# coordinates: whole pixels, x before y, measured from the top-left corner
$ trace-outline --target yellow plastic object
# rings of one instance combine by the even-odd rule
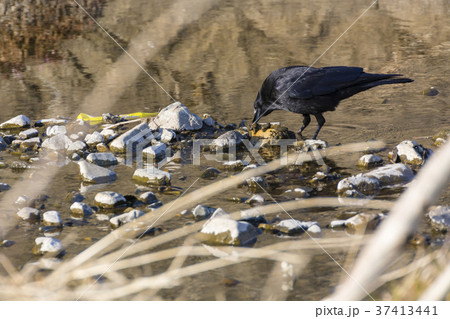
[[[134,119],[141,118],[153,117],[158,115],[158,113],[152,113],[137,112],[133,113],[118,115],[122,118],[126,120],[130,120]],[[102,122],[102,116],[91,116],[85,113],[80,113],[77,117],[77,119],[82,119],[82,120],[91,124],[97,124]]]

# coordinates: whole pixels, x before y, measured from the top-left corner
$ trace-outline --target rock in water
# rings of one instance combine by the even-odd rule
[[[432,223],[432,224],[437,230],[442,231],[447,231],[450,227],[450,206],[437,206],[428,213],[428,217],[429,217]]]
[[[0,192],[8,190],[11,188],[10,185],[9,185],[5,183],[0,183]]]
[[[93,183],[106,183],[110,182],[115,181],[117,177],[115,172],[106,168],[93,164],[89,163],[84,160],[81,160],[77,162],[79,164],[81,177],[84,182]]]
[[[71,145],[73,142],[66,135],[62,134],[58,134],[43,141],[42,146],[44,148],[57,151],[62,150],[68,149]]]
[[[162,109],[156,117],[150,124],[150,127],[154,130],[161,128],[170,129],[176,131],[174,132],[197,130],[201,129],[203,125],[202,119],[195,114],[190,112],[186,106],[179,102],[175,102]]]
[[[358,161],[358,166],[361,168],[367,169],[379,166],[381,165],[383,161],[382,158],[376,155],[370,154],[366,154],[368,155],[363,155]]]
[[[86,160],[91,163],[101,166],[108,166],[117,165],[118,161],[116,157],[111,153],[92,153],[87,156]]]
[[[35,239],[35,245],[33,249],[33,254],[38,255],[42,255],[46,253],[50,253],[54,254],[59,255],[63,254],[64,250],[61,241],[55,238],[47,237],[39,237]]]
[[[78,217],[83,217],[92,215],[94,213],[91,207],[90,208],[87,204],[80,202],[74,202],[70,207],[70,209],[72,213],[73,216]]]
[[[38,137],[39,133],[40,132],[36,129],[31,128],[31,129],[26,130],[19,133],[19,137],[25,140],[28,139],[36,137]]]
[[[2,136],[0,136],[0,151],[6,150],[8,145],[7,144],[5,140],[4,140]]]
[[[138,195],[139,200],[140,200],[146,204],[151,204],[157,202],[158,200],[156,196],[153,192],[149,191],[142,193]]]
[[[108,209],[125,205],[126,201],[125,197],[122,194],[114,192],[108,191],[105,191],[97,193],[94,199],[95,204],[99,207]]]
[[[24,115],[19,115],[7,121],[0,124],[0,129],[20,128],[27,127],[30,125],[30,119]]]
[[[378,168],[363,174],[362,173],[342,179],[337,186],[337,191],[340,196],[349,197],[361,197],[373,195],[376,195],[381,188],[406,184],[414,178],[414,172],[404,164],[390,164]]]
[[[260,227],[266,230],[268,230],[274,233],[280,233],[285,234],[290,236],[294,235],[298,235],[308,231],[308,232],[316,234],[320,234],[321,230],[317,222],[310,222],[312,221],[305,222],[293,219],[288,219],[280,221],[276,224],[272,225],[268,224],[261,224]]]
[[[40,214],[38,209],[30,207],[24,207],[17,212],[17,216],[24,220],[39,220],[40,218]]]
[[[403,164],[391,164],[380,167],[369,172],[365,174],[366,176],[378,179],[382,187],[385,187],[398,185],[405,184],[411,181],[414,177],[414,173],[410,168]]]
[[[197,205],[192,212],[194,217],[195,218],[199,220],[208,218],[209,217],[213,214],[215,210],[214,208],[203,205]]]
[[[167,147],[165,143],[158,143],[160,144],[153,145],[143,149],[142,154],[144,158],[159,159],[165,157]]]
[[[217,138],[211,143],[211,147],[213,150],[218,149],[222,149],[227,150],[225,149],[233,148],[239,146],[243,143],[243,137],[241,133],[233,130],[234,131],[229,131],[221,135]]]
[[[207,221],[200,232],[196,236],[202,241],[211,244],[242,246],[251,246],[257,241],[258,231],[252,224],[246,222],[233,220],[230,216],[222,211],[213,214],[210,220]]]
[[[421,145],[414,141],[409,140],[405,140],[399,144],[395,147],[390,155],[393,162],[403,162],[401,163],[417,166],[423,165],[424,163],[433,153],[430,149],[425,148]]]
[[[110,144],[110,148],[113,152],[120,153],[126,153],[128,148],[128,151],[133,151],[139,148],[142,149],[150,144],[153,135],[147,123],[142,123],[122,134],[113,140]]]
[[[117,228],[124,224],[131,222],[145,214],[145,212],[140,210],[134,209],[126,213],[114,217],[110,219],[110,223],[113,228]]]
[[[166,185],[170,185],[171,177],[170,173],[158,169],[155,167],[151,166],[145,168],[137,169],[134,173],[132,178],[140,183],[154,185],[159,186]]]
[[[67,129],[65,126],[53,125],[55,126],[51,126],[47,127],[46,131],[46,135],[49,137],[51,137],[62,134],[65,135],[67,134]]]
[[[58,211],[48,211],[44,213],[42,218],[45,226],[51,226],[62,227],[62,220]]]

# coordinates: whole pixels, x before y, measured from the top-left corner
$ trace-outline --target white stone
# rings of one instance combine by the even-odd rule
[[[211,147],[214,149],[219,149],[230,148],[235,147],[243,143],[243,137],[241,133],[237,131],[232,130],[225,133],[221,135],[217,138],[211,143]]]
[[[63,246],[60,240],[56,239],[57,238],[43,237],[39,237],[35,239],[36,248],[35,253],[35,254],[54,253],[59,253],[63,251]]]
[[[166,143],[168,143],[172,141],[176,137],[176,133],[171,130],[167,129],[163,129],[161,133],[160,138],[161,142]]]
[[[136,169],[133,175],[133,179],[139,182],[150,184],[159,185],[166,185],[170,184],[171,176],[172,175],[168,172],[160,170],[155,167],[151,166],[144,168]]]
[[[72,153],[78,153],[83,152],[86,150],[87,146],[83,141],[78,140],[74,142],[67,148],[67,152],[71,154]]]
[[[302,146],[302,150],[305,151],[310,151],[323,149],[328,147],[328,146],[327,142],[320,140],[306,139],[308,140],[305,140]]]
[[[51,118],[49,119],[42,119],[37,121],[36,124],[37,126],[54,125],[60,125],[67,124],[69,121],[65,119],[61,119]]]
[[[108,141],[112,140],[118,136],[118,134],[112,129],[103,129],[100,133],[103,137],[105,141]]]
[[[144,215],[146,213],[140,210],[135,209],[131,211],[114,217],[110,219],[110,223],[111,223],[113,227],[118,227],[122,225],[130,222]]]
[[[39,135],[39,131],[36,129],[31,128],[31,129],[26,130],[19,133],[19,137],[23,139],[29,139],[35,137],[37,137]]]
[[[75,215],[86,216],[92,215],[94,213],[91,207],[90,208],[87,204],[80,202],[74,202],[70,207],[71,212]]]
[[[89,163],[84,160],[77,161],[80,169],[80,174],[83,181],[91,183],[106,183],[111,182],[116,180],[117,176],[115,172],[106,168],[93,164]]]
[[[157,197],[156,196],[153,192],[149,191],[143,193],[140,193],[138,196],[139,200],[143,201],[146,204],[151,204],[158,201]]]
[[[358,161],[358,165],[365,167],[370,167],[375,166],[382,163],[383,162],[382,158],[376,155],[370,154],[366,154],[368,155],[363,155]]]
[[[114,192],[108,191],[104,191],[96,194],[94,200],[97,206],[104,208],[111,208],[117,206],[122,205],[126,203],[126,199],[125,198],[122,194]]]
[[[165,157],[167,147],[165,143],[158,143],[160,144],[153,145],[143,149],[142,153],[144,158],[160,158]]]
[[[417,143],[417,142],[409,140],[405,140],[396,146],[398,156],[403,156],[405,157],[407,162],[412,162],[417,161],[419,162],[423,160],[423,150],[422,146]]]
[[[67,135],[59,134],[44,140],[42,144],[42,148],[44,148],[57,151],[60,150],[68,149],[73,142],[66,136]]]
[[[23,115],[19,115],[7,121],[0,124],[0,128],[15,128],[26,127],[30,125],[30,120],[27,116]]]
[[[246,167],[248,164],[248,162],[241,160],[234,160],[232,161],[226,161],[222,163],[223,167],[228,170],[231,169],[240,169]]]
[[[87,156],[86,160],[91,163],[101,166],[106,166],[117,165],[118,161],[114,154],[105,152],[106,153],[91,153]]]
[[[312,233],[320,233],[321,231],[320,227],[319,227],[317,222],[304,222],[294,219],[287,219],[281,221],[274,226],[286,228],[289,232],[298,230],[299,231],[309,231]]]
[[[162,109],[152,122],[150,123],[150,127],[155,130],[159,128],[164,128],[173,130],[177,132],[181,131],[192,130],[198,130],[202,128],[203,124],[201,118],[197,115],[189,111],[188,108],[179,102],[175,102]]]
[[[390,164],[380,167],[369,172],[365,173],[365,176],[372,178],[376,178],[384,188],[386,186],[391,186],[400,184],[404,184],[410,182],[414,178],[414,174],[412,170],[407,166],[403,164],[400,163],[396,164]]]
[[[231,219],[230,215],[219,212],[218,214],[214,213],[212,217],[205,223],[200,233],[207,234],[211,234],[217,236],[226,236],[226,242],[219,242],[217,243],[236,245],[239,243],[240,245],[245,246],[251,244],[255,242],[257,238],[257,231],[254,226],[249,223],[241,221],[238,221]]]
[[[48,211],[43,213],[43,217],[42,217],[44,224],[50,225],[54,225],[61,226],[62,224],[62,220],[58,211]]]
[[[448,230],[450,227],[450,207],[448,206],[437,206],[428,213],[428,217],[429,217],[433,225],[439,230]]]
[[[102,143],[104,142],[104,138],[103,137],[99,132],[95,131],[91,134],[86,135],[85,140],[86,144],[92,146],[94,146],[100,143]]]
[[[332,228],[344,228],[345,226],[346,220],[333,220],[332,222],[331,220],[329,227]]]
[[[214,208],[203,205],[197,205],[193,210],[192,212],[194,217],[198,219],[203,219],[208,217],[214,213],[215,211],[215,209]]]
[[[31,138],[24,140],[20,142],[20,147],[23,148],[32,148],[37,146],[41,144],[41,139],[38,137],[34,137],[32,138]]]
[[[142,149],[146,146],[150,144],[153,135],[147,123],[142,123],[115,138],[110,144],[110,149],[114,152],[119,153],[123,153],[127,152],[127,148],[129,148],[128,151],[132,151],[138,148]]]
[[[24,207],[17,212],[18,217],[19,217],[24,220],[39,219],[40,217],[39,210],[35,208],[29,207]]]
[[[366,193],[373,194],[377,192],[380,188],[380,184],[378,180],[374,178],[369,177],[362,174],[357,174],[359,175],[347,177],[338,182],[337,189],[338,193],[343,193],[348,190],[355,190],[361,193]]]
[[[67,129],[65,126],[53,125],[55,126],[51,126],[47,127],[46,131],[46,135],[49,137],[52,137],[61,134],[67,134]]]
[[[252,197],[245,201],[247,202],[244,203],[251,204],[263,204],[265,201],[264,197],[262,195],[258,194],[254,194]]]

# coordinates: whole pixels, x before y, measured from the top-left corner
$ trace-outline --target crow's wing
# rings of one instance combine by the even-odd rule
[[[347,67],[339,66],[337,67],[311,68],[306,72],[304,68],[296,70],[289,70],[289,76],[284,79],[279,79],[284,82],[283,85],[286,89],[290,86],[289,90],[287,93],[289,97],[299,99],[309,99],[314,97],[333,93],[340,89],[345,88],[354,84],[363,72],[363,69],[358,67]]]

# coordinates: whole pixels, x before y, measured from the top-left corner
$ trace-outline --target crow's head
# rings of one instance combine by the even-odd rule
[[[258,92],[257,98],[256,99],[254,103],[254,117],[252,123],[253,124],[259,121],[260,118],[269,114],[274,110],[270,108],[270,104],[265,103],[262,98],[261,96],[261,92]]]

